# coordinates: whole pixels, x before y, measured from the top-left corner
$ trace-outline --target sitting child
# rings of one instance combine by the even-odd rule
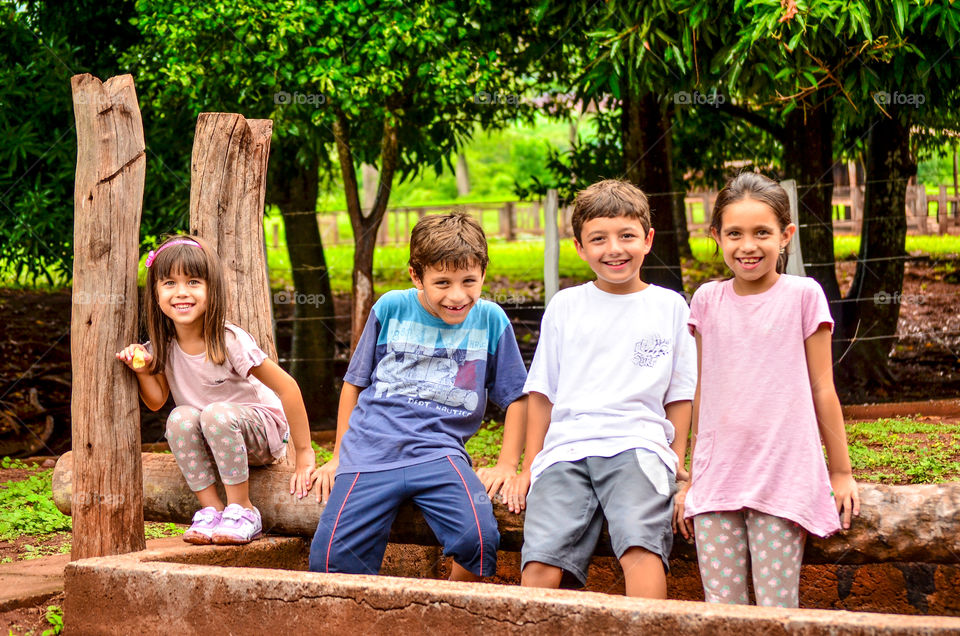
[[[453,562],[451,580],[475,580],[495,574],[499,532],[486,487],[515,478],[523,439],[525,369],[510,323],[499,305],[480,299],[488,257],[485,236],[479,224],[466,214],[426,216],[412,229],[409,270],[415,289],[387,292],[373,307],[344,379],[338,415],[337,439],[332,460],[313,472],[318,484],[318,499],[327,501],[311,546],[309,564],[311,571],[378,574],[392,524],[403,501],[413,500]],[[504,446],[498,467],[485,473],[486,486],[472,469],[464,444],[479,428],[488,398],[506,410]]]
[[[646,196],[631,184],[610,180],[592,185],[578,195],[572,220],[577,252],[596,274],[596,281],[560,291],[549,303],[543,318],[538,345],[524,390],[529,392],[525,459],[521,476],[508,495],[511,510],[527,506],[522,554],[522,586],[559,587],[565,571],[584,585],[588,567],[606,517],[613,549],[623,568],[627,595],[665,598],[668,561],[673,539],[671,524],[678,458],[684,457],[696,380],[695,342],[686,328],[689,310],[680,294],[642,282],[639,273],[654,238]],[[527,484],[531,484],[529,498],[524,502]]]

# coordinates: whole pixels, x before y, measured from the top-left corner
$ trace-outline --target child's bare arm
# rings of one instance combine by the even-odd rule
[[[316,458],[311,443],[308,418],[300,389],[296,381],[271,359],[265,359],[261,364],[251,369],[250,373],[278,395],[288,421],[295,454],[295,472],[290,481],[290,494],[296,494],[298,498],[305,497],[312,484],[311,477],[316,462]]]
[[[154,358],[142,344],[131,344],[116,354],[116,358],[128,366],[136,375],[139,387],[139,393],[145,405],[152,411],[157,411],[165,404],[169,395],[169,387],[163,373],[152,375],[150,371]]]
[[[692,405],[691,400],[681,400],[664,405],[666,418],[673,424],[675,431],[675,437],[670,447],[678,457],[677,479],[681,481],[689,479],[689,474],[685,468],[685,456],[691,421]]]
[[[531,478],[531,466],[537,454],[542,450],[546,434],[549,427],[553,405],[546,395],[536,392],[530,392],[527,402],[525,447],[523,464],[520,474],[506,486],[504,494],[510,512],[520,513],[525,507],[525,499],[530,486]]]
[[[349,428],[349,418],[358,401],[362,388],[344,381],[341,391],[338,410],[336,437],[332,458],[323,465],[315,469],[312,478],[313,482],[319,480],[319,486],[317,490],[317,502],[326,502],[332,489],[337,469],[339,465],[339,455],[342,437]]]
[[[498,492],[502,491],[506,488],[507,482],[517,476],[517,470],[524,443],[527,396],[523,395],[508,406],[504,421],[504,432],[500,455],[495,466],[487,468],[479,468],[476,472],[491,498]]]
[[[678,530],[685,539],[690,540],[693,536],[694,527],[691,520],[685,519],[685,498],[690,486],[694,467],[693,460],[698,429],[698,419],[701,387],[700,383],[701,375],[700,361],[702,356],[701,351],[701,338],[699,332],[694,333],[697,355],[697,381],[694,398],[691,406],[690,421],[690,434],[691,466],[686,480],[681,480],[679,469],[683,467],[685,456],[685,446],[682,453],[677,453],[680,464],[678,471],[679,489],[674,498],[673,530],[676,534]],[[678,431],[673,444],[677,444]],[[676,453],[678,449],[672,445]]]
[[[821,325],[819,329],[805,340],[805,350],[809,377],[820,434],[827,452],[830,479],[838,510],[843,513],[842,524],[844,529],[850,528],[851,516],[859,516],[860,506],[858,487],[852,473],[841,406],[835,388],[833,380],[830,329],[825,325]]]

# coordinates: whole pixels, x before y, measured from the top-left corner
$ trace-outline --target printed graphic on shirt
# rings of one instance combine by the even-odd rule
[[[671,340],[662,338],[658,336],[654,336],[641,339],[635,345],[633,363],[638,366],[645,367],[653,367],[658,359],[669,354],[671,350]]]
[[[415,322],[390,319],[387,328],[389,335],[385,353],[377,366],[375,397],[406,396],[414,399],[435,402],[444,406],[472,412],[479,405],[479,393],[472,388],[482,385],[483,378],[477,378],[477,370],[487,355],[487,335],[485,330],[457,329],[444,329],[424,326]]]

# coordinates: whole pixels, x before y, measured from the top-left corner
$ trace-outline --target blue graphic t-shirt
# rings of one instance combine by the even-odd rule
[[[363,388],[341,443],[338,473],[371,472],[398,468],[458,454],[470,461],[463,444],[479,429],[488,398],[503,409],[522,395],[526,372],[511,325],[500,305],[479,299],[462,324],[451,325],[428,313],[418,300],[416,289],[389,292],[376,301],[343,380]]]

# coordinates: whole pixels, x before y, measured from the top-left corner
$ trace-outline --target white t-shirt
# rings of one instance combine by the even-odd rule
[[[689,310],[682,296],[670,290],[652,285],[637,293],[620,295],[603,292],[592,282],[560,291],[549,303],[542,321],[538,346],[523,391],[543,393],[554,405],[543,447],[531,466],[532,481],[554,462],[579,460],[591,456],[610,457],[627,450],[642,448],[656,453],[670,470],[676,472],[678,458],[669,446],[674,438],[674,427],[665,416],[664,404],[693,399],[696,387],[696,346],[687,326]]]

